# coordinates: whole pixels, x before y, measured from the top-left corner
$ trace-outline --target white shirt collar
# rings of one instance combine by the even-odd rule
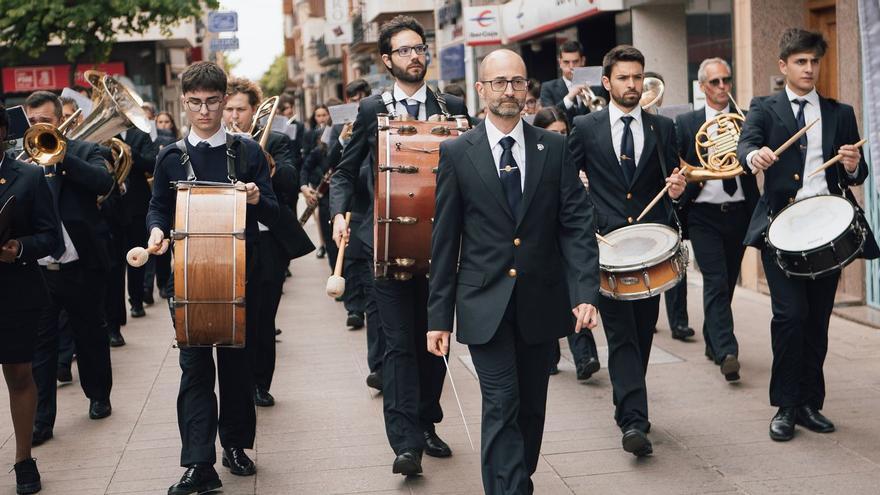
[[[567,79],[566,77],[562,76],[561,78],[568,89],[570,90],[572,85],[573,85],[573,80]]]
[[[200,137],[194,132],[191,130],[187,137],[188,142],[194,147],[203,141],[208,143],[211,148],[221,146],[226,144],[226,129],[221,125],[220,129],[208,139],[204,139]]]
[[[503,133],[492,123],[490,118],[484,119],[488,141],[491,149],[498,145],[501,139],[507,136],[512,137],[521,147],[525,148],[524,138],[523,123],[522,119],[519,120],[513,130],[508,134]]]
[[[613,125],[624,116],[627,115],[634,117],[635,121],[640,125],[642,124],[642,111],[641,107],[637,105],[630,113],[626,114],[619,108],[613,103],[608,106],[611,123]]]
[[[403,102],[407,100],[415,100],[423,104],[426,102],[427,94],[427,87],[425,83],[411,96],[407,96],[405,92],[395,82],[394,86],[393,95],[396,102]]]
[[[800,96],[795,93],[786,84],[785,89],[788,101],[791,102],[792,100],[801,99],[805,99],[809,103],[819,109],[819,96],[817,92],[815,87],[808,93],[804,96]]]
[[[705,117],[707,122],[712,119],[716,116],[720,114],[730,113],[730,107],[729,105],[720,111],[718,111],[711,107],[707,104],[705,107]]]

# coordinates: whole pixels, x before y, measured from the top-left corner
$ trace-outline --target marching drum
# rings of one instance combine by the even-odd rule
[[[837,272],[855,259],[862,250],[866,237],[866,233],[856,209],[850,201],[843,197],[832,195],[820,195],[801,200],[786,206],[773,218],[767,231],[766,239],[768,245],[775,257],[777,264],[789,277],[813,279]]]
[[[177,344],[182,347],[206,346],[245,347],[245,283],[246,261],[245,251],[246,193],[243,185],[201,182],[177,182],[175,226],[171,236],[174,241],[174,268],[175,294],[173,304]]]
[[[665,225],[649,223],[627,226],[611,232],[604,236],[608,243],[599,242],[600,288],[600,293],[607,297],[618,300],[637,300],[656,296],[678,284],[683,278],[688,262],[688,251],[681,241],[680,234],[672,228]]]
[[[376,179],[374,213],[374,256],[376,277],[408,280],[415,274],[428,274],[430,263],[430,247],[434,208],[437,169],[439,161],[439,146],[442,141],[459,135],[470,128],[466,117],[459,117],[446,121],[429,121],[395,120],[381,113],[378,117],[378,163],[374,175]]]

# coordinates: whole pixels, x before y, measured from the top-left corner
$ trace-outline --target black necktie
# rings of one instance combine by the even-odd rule
[[[59,242],[58,246],[51,256],[56,260],[60,259],[66,251],[63,235],[61,218],[59,208],[61,181],[60,177],[54,176],[46,177],[46,180],[53,198],[53,206],[58,220],[57,231]]]
[[[621,153],[620,162],[627,185],[631,184],[635,174],[636,166],[634,155],[634,142],[630,124],[634,121],[634,117],[626,115],[620,118],[624,123],[624,128],[620,148]]]
[[[505,135],[499,142],[503,149],[498,165],[500,172],[500,178],[504,189],[508,204],[515,218],[517,218],[522,194],[521,183],[521,174],[512,152],[512,148],[515,142],[514,138]]]
[[[211,147],[207,141],[201,141],[194,147],[201,152],[206,151]]]
[[[419,116],[420,102],[416,100],[411,100],[414,102],[410,104],[408,99],[402,102],[406,108],[409,115],[415,119],[418,119]]]
[[[798,130],[805,128],[805,119],[804,110],[808,101],[804,99],[794,99],[793,102],[799,105],[797,116],[797,122]],[[799,145],[802,162],[805,166],[808,142],[806,132],[799,139]]]

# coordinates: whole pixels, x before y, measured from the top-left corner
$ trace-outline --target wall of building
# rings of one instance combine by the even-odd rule
[[[687,57],[687,46],[685,14],[685,3],[674,4],[660,5],[649,4],[632,8],[632,27],[633,45],[642,51],[646,59],[646,70],[661,73],[666,83],[664,105],[684,104],[688,102]]]

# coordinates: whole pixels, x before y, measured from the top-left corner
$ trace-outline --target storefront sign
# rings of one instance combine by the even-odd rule
[[[329,45],[350,44],[352,40],[353,31],[350,16],[348,0],[325,0],[325,13],[326,23],[324,35],[325,43]]]
[[[465,36],[469,46],[499,44],[501,41],[501,21],[500,12],[503,6],[493,5],[487,5],[478,7],[467,7],[464,9],[465,29]]]
[[[31,92],[39,90],[58,90],[68,86],[70,65],[53,65],[51,66],[12,67],[2,68],[3,90],[7,93],[18,93]],[[125,67],[123,62],[112,62],[97,65],[97,70],[113,75],[126,75]],[[95,68],[93,64],[79,64],[75,76],[75,84],[89,87],[88,83],[82,76],[83,71]]]
[[[238,19],[237,12],[232,11],[224,12],[219,12],[215,11],[208,14],[208,31],[216,33],[223,32],[236,32],[238,29]]]
[[[443,49],[440,54],[441,64],[441,79],[445,81],[461,79],[465,78],[464,44],[458,44]]]
[[[494,44],[513,42],[531,38],[541,34],[558,30],[602,11],[613,10],[620,2],[616,0],[511,0],[510,2],[497,6],[469,7],[465,9],[465,23],[466,35],[469,45]]]
[[[220,51],[231,51],[239,49],[239,39],[234,37],[235,38],[215,38],[210,40],[210,46],[211,50],[215,52]]]

